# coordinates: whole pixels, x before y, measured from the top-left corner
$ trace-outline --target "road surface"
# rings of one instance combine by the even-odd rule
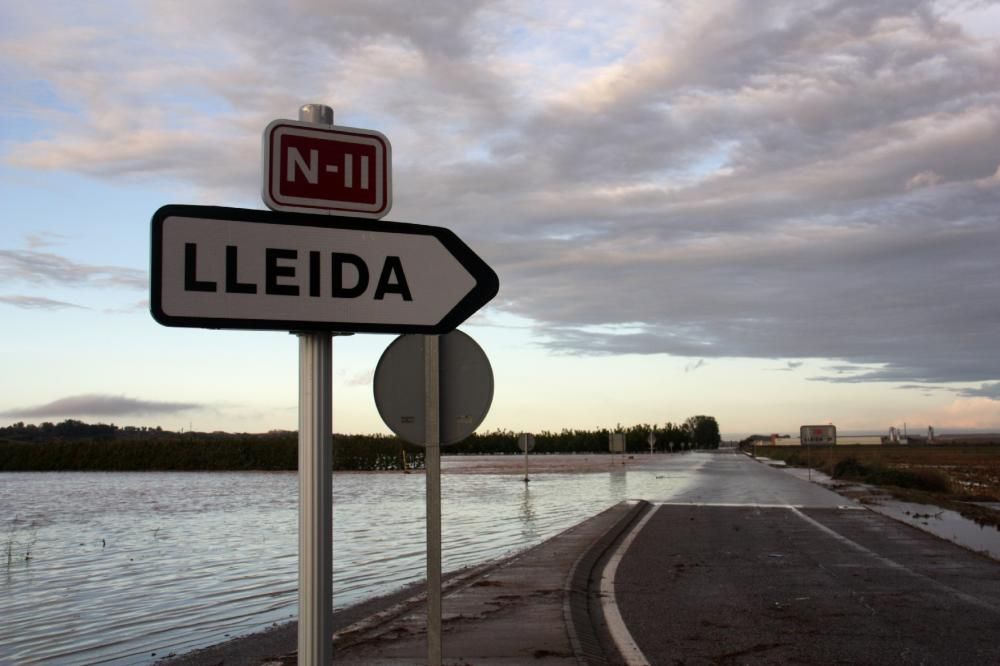
[[[686,472],[699,478],[679,491],[648,498],[656,504],[617,549],[618,563],[604,569],[605,584],[613,577],[608,630],[631,663],[670,664],[1000,664],[1000,563],[866,510],[836,494],[738,454],[686,455]],[[615,627],[615,610],[622,626]]]

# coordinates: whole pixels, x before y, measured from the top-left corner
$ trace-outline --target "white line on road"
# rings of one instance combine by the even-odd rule
[[[634,641],[621,616],[616,603],[614,589],[614,581],[618,565],[636,536],[642,529],[659,507],[655,505],[630,531],[628,535],[622,541],[609,560],[602,573],[600,588],[602,609],[609,632],[618,650],[622,656],[626,666],[649,666],[649,662]]]
[[[817,505],[814,507],[799,504],[791,505],[783,503],[779,504],[751,502],[667,502],[652,502],[655,504],[661,506],[715,507],[738,508],[774,508],[787,509],[792,508],[796,509],[811,508],[835,508],[839,510],[851,510],[864,511],[868,510],[863,506],[853,505],[839,505],[835,506]]]
[[[954,588],[924,575],[879,554],[837,532],[800,511],[796,507],[787,505],[788,509],[810,524],[844,544],[860,552],[867,554],[885,566],[895,570],[902,571],[922,580],[941,591],[949,593],[966,602],[996,613],[1000,613],[1000,607]]]

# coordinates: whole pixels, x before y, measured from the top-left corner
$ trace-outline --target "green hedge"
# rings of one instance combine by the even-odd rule
[[[120,441],[66,441],[42,443],[0,442],[0,471],[57,471],[80,470],[133,471],[150,470],[297,470],[297,437],[292,435],[273,437],[250,436],[228,440],[202,440],[194,438],[171,441],[124,440]],[[409,469],[423,467],[423,450],[402,443],[397,437],[334,435],[334,470],[393,470],[402,468],[404,448]]]
[[[0,430],[0,471],[57,471],[80,470],[136,471],[147,470],[297,470],[297,433],[287,431],[274,431],[264,434],[236,434],[221,432],[171,432],[156,428],[139,428],[100,424],[92,425],[70,419],[59,424],[44,423],[39,426],[17,423]],[[423,448],[405,443],[395,436],[333,434],[334,469],[363,471],[411,469],[424,467]],[[651,430],[656,436],[656,451],[685,450],[693,447],[694,421],[708,417],[693,417],[684,425],[665,424],[662,428],[645,424],[628,427],[616,426],[615,432],[625,432],[627,452],[645,452],[649,450],[647,439]],[[557,433],[542,432],[535,435],[537,454],[572,453],[607,453],[609,429],[566,430]],[[518,433],[500,430],[472,435],[462,442],[442,449],[443,454],[518,454]],[[719,444],[714,441],[707,444],[708,449]]]

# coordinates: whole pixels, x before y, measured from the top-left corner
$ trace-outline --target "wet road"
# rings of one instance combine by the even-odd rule
[[[685,483],[665,483],[661,493],[647,493],[641,498],[654,502],[721,504],[789,505],[833,508],[845,504],[846,500],[841,496],[817,485],[803,482],[785,472],[754,461],[742,454],[722,452],[718,453],[695,452],[668,459],[669,465],[663,475],[667,479],[677,478]]]
[[[787,663],[826,664],[1000,664],[1000,563],[848,503],[838,495],[735,453],[692,457],[685,473],[697,475],[698,483],[652,501],[660,501],[624,551],[614,573],[613,590],[621,620],[639,652],[633,654],[633,663],[742,664]]]

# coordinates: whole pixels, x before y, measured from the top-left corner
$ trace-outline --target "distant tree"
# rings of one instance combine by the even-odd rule
[[[721,442],[721,438],[719,428],[716,419],[711,416],[698,415],[688,418],[684,425],[690,433],[693,448],[710,449],[717,449]]]

